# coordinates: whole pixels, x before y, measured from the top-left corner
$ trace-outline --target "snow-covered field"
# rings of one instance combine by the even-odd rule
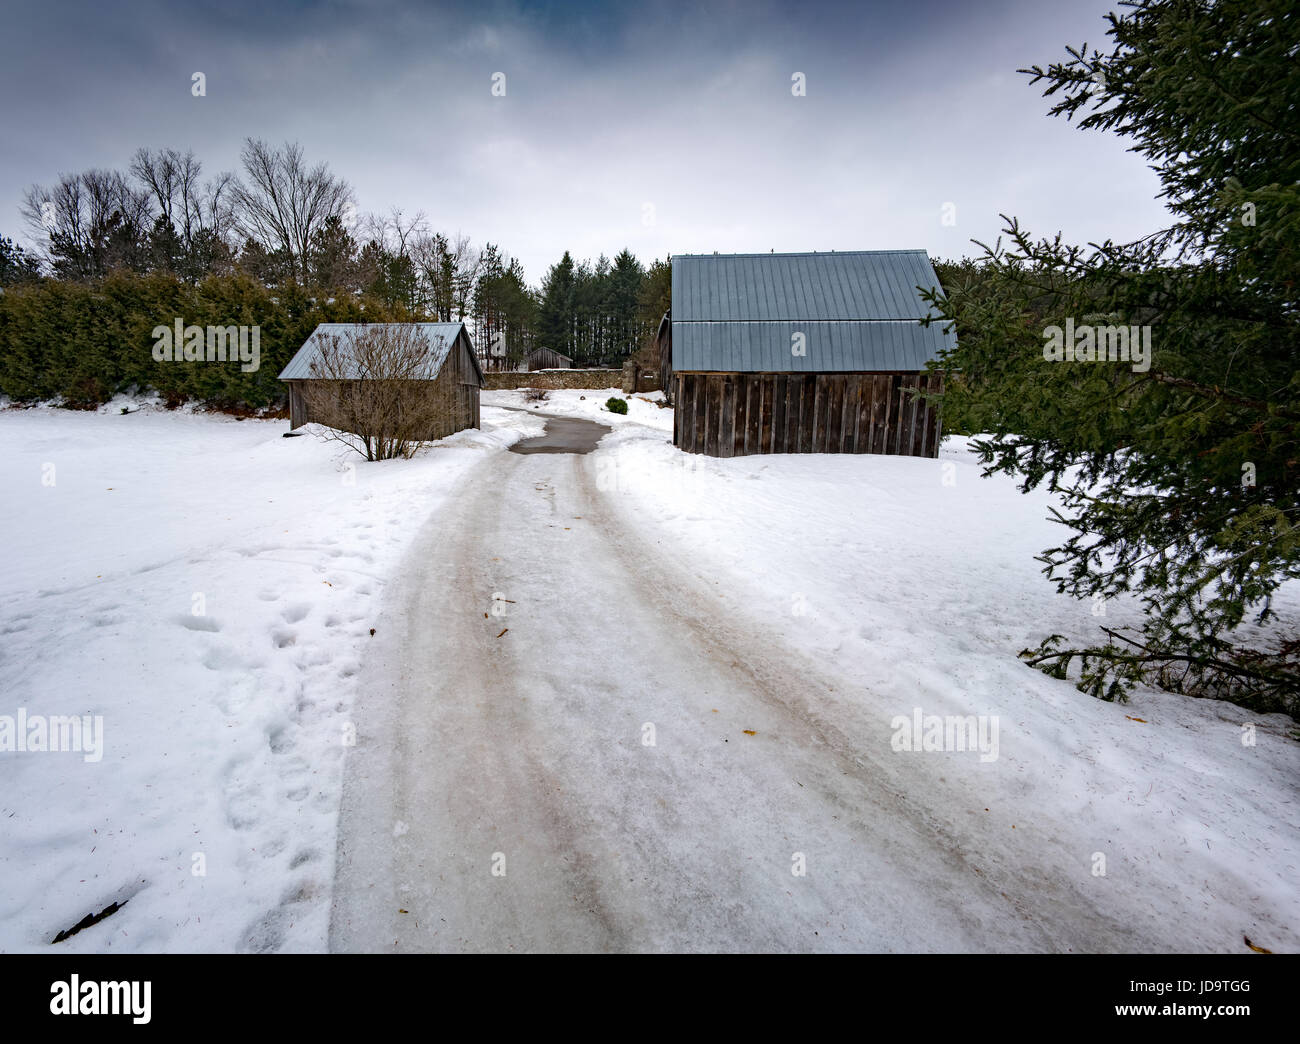
[[[45,409],[0,411],[0,536],[8,552],[0,566],[0,715],[102,715],[102,758],[76,752],[0,753],[0,951],[44,950],[56,932],[127,897],[129,904],[59,946],[70,951],[316,950],[325,948],[342,762],[354,724],[349,714],[385,585],[420,525],[469,478],[489,481],[494,454],[543,425],[518,392],[483,394],[484,431],[461,433],[407,461],[369,464],[313,437],[282,439],[286,423],[156,411],[87,414]],[[627,418],[603,410],[610,391],[553,391],[538,411],[585,417],[614,427],[593,457],[600,491],[644,542],[646,556],[710,584],[728,617],[767,630],[855,682],[841,698],[888,739],[895,717],[973,715],[997,722],[997,758],[966,752],[899,752],[896,757],[926,759],[966,829],[1003,831],[1007,858],[1077,876],[1158,924],[1195,910],[1206,948],[1239,953],[1243,935],[1274,951],[1300,950],[1300,750],[1284,718],[1253,716],[1232,706],[1141,692],[1129,705],[1103,704],[1020,664],[1014,654],[1054,630],[1079,639],[1135,619],[1132,605],[1108,603],[1101,621],[1091,605],[1055,595],[1032,555],[1060,538],[1046,518],[1046,495],[1021,496],[1006,478],[982,480],[961,439],[948,439],[939,458],[767,456],[722,460],[679,454],[668,442],[672,412],[634,395]],[[1300,617],[1300,598],[1293,586],[1274,603],[1283,616]]]
[[[0,951],[44,949],[57,932],[125,898],[135,898],[113,916],[59,944],[68,951],[230,951],[241,949],[321,950],[326,936],[341,769],[357,675],[385,582],[414,533],[472,468],[521,435],[541,432],[541,420],[484,407],[484,431],[461,433],[408,461],[373,463],[313,436],[282,438],[288,423],[158,411],[81,413],[48,409],[0,410],[1,535],[7,552],[0,564],[0,716],[102,716],[103,750],[97,762],[76,751],[0,753]]]

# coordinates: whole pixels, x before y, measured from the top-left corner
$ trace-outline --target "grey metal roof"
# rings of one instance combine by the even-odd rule
[[[772,372],[918,371],[941,350],[955,346],[955,336],[937,322],[925,329],[916,321],[930,310],[915,288],[939,285],[925,250],[898,250],[824,253],[712,255],[675,255],[672,260],[672,367],[674,371]],[[806,355],[792,354],[792,336],[804,334]]]
[[[314,379],[322,376],[313,366],[320,360],[322,339],[334,335],[341,337],[344,346],[351,343],[350,338],[366,330],[380,326],[401,324],[322,323],[318,325],[279,375],[280,380]],[[464,324],[459,322],[444,323],[413,323],[428,339],[431,349],[423,377],[430,380],[437,377]],[[357,378],[361,374],[355,371],[344,375],[341,379]],[[333,379],[341,375],[329,374]],[[473,363],[478,366],[476,358]]]

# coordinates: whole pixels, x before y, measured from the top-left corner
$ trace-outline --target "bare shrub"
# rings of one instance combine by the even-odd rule
[[[541,401],[546,400],[549,396],[549,391],[545,389],[535,388],[524,388],[522,391],[525,401]]]
[[[327,427],[318,432],[324,439],[342,442],[372,461],[411,456],[421,441],[439,438],[451,430],[452,405],[434,384],[433,360],[437,347],[419,327],[411,324],[372,324],[343,334],[333,333],[322,335],[317,358],[312,365],[313,379],[303,383],[303,399],[309,419]]]

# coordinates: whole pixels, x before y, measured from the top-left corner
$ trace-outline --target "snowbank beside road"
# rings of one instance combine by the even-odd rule
[[[1097,625],[1126,626],[1139,622],[1136,603],[1113,599],[1099,608],[1056,594],[1033,556],[1062,539],[1058,527],[1047,520],[1048,494],[1021,495],[1006,476],[984,479],[963,438],[948,438],[938,460],[887,456],[775,455],[720,459],[681,453],[644,428],[627,426],[606,436],[594,457],[601,490],[658,563],[684,571],[716,594],[730,621],[750,620],[847,680],[836,715],[856,716],[862,742],[892,744],[901,720],[975,716],[982,724],[998,721],[998,757],[989,762],[973,751],[898,751],[896,757],[929,759],[957,831],[1001,831],[1008,859],[1112,894],[1111,906],[1149,938],[1193,939],[1197,948],[1246,953],[1243,937],[1275,951],[1300,949],[1300,896],[1294,873],[1300,862],[1300,749],[1285,715],[1259,716],[1235,706],[1144,691],[1128,705],[1102,703],[1019,662],[1016,653],[1056,631],[1077,642],[1097,641]],[[1290,584],[1275,597],[1274,610],[1293,627],[1300,614],[1300,585]]]

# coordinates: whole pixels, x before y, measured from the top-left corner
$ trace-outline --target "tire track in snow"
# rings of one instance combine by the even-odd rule
[[[621,949],[618,928],[604,907],[599,882],[568,813],[570,804],[537,755],[544,746],[511,681],[528,668],[511,653],[512,643],[496,637],[512,620],[492,615],[492,593],[513,583],[512,567],[495,554],[513,540],[497,491],[514,483],[528,489],[530,480],[515,478],[525,459],[500,453],[467,478],[451,501],[454,510],[426,525],[407,560],[393,606],[380,623],[391,635],[380,647],[367,673],[393,680],[359,710],[359,744],[350,763],[365,762],[365,775],[351,773],[345,786],[340,849],[340,885],[331,932],[331,949],[466,950]],[[504,877],[491,875],[493,855],[505,855]],[[490,915],[493,930],[485,935],[481,919]],[[538,910],[551,911],[539,924]]]
[[[868,705],[873,701],[830,664],[816,662],[749,620],[735,620],[697,572],[662,554],[647,559],[641,535],[632,533],[596,488],[589,470],[579,472],[592,511],[617,538],[611,542],[638,590],[664,614],[678,617],[699,654],[745,678],[744,690],[777,714],[786,748],[780,754],[818,787],[824,798],[854,818],[864,846],[886,847],[897,853],[898,873],[915,875],[931,893],[917,908],[923,915],[960,921],[969,948],[978,950],[1109,951],[1180,949],[1187,945],[1141,939],[1126,920],[1096,903],[1097,898],[1070,886],[1065,868],[1049,869],[1023,857],[1023,849],[982,831],[963,829],[953,809],[981,805],[987,795],[969,794],[947,784],[939,761],[898,757],[889,746],[891,710],[880,706],[870,734],[857,721],[836,723],[847,696]],[[907,920],[900,921],[887,949],[912,950]],[[972,913],[962,903],[985,908]]]
[[[852,685],[725,614],[720,601],[686,570],[666,566],[622,526],[594,482],[592,457],[496,454],[466,478],[444,512],[425,525],[394,584],[358,702],[358,747],[348,754],[330,948],[342,950],[1031,950],[1151,948],[1086,896],[993,835],[962,827],[952,806],[977,800],[944,787],[941,760],[893,758],[843,705]],[[808,876],[790,874],[795,852],[808,856]],[[505,616],[491,615],[497,592],[513,602]],[[505,876],[490,873],[494,852],[505,855]],[[655,726],[656,746],[641,744],[645,724]]]

